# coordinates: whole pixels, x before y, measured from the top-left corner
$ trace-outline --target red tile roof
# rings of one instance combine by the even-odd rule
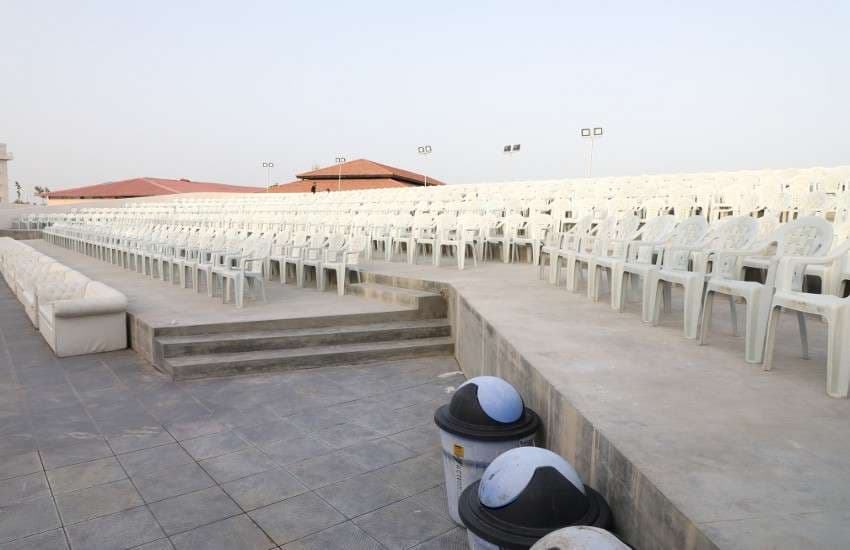
[[[347,179],[343,177],[340,182],[334,179],[314,180],[298,180],[285,184],[279,184],[269,188],[269,192],[278,193],[309,193],[313,184],[316,184],[316,192],[324,192],[328,189],[333,192],[337,191],[341,182],[341,191],[361,190],[365,189],[386,188],[400,188],[413,187],[413,185],[387,178]],[[431,185],[430,178],[427,185]]]
[[[45,195],[50,198],[121,198],[142,197],[197,192],[220,192],[245,193],[264,192],[263,188],[230,185],[225,184],[143,177],[94,185],[61,190],[49,192]]]
[[[338,179],[341,173],[342,179],[349,178],[365,179],[378,178],[388,178],[405,182],[415,185],[423,185],[425,181],[425,176],[417,173],[385,165],[365,159],[359,159],[295,175],[301,179],[315,180],[324,179]],[[444,183],[428,176],[427,185],[443,185]]]

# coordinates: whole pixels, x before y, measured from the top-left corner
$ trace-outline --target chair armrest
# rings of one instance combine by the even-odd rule
[[[116,291],[115,295],[82,298],[67,300],[60,300],[53,303],[54,316],[57,318],[75,318],[125,312],[127,308],[127,299],[121,294]]]

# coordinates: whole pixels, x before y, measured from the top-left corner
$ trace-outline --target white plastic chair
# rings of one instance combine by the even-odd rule
[[[850,243],[845,243],[836,253],[820,258],[787,257],[780,260],[777,279],[776,292],[773,297],[767,331],[763,369],[768,371],[773,367],[776,331],[782,309],[797,312],[803,339],[803,358],[808,358],[804,315],[808,314],[820,316],[826,322],[828,331],[827,344],[827,371],[826,390],[829,397],[846,398],[850,389],[850,299],[827,294],[810,294],[801,291],[803,276],[808,265],[827,265],[843,259],[850,248]]]
[[[786,255],[814,257],[822,257],[829,249],[833,236],[832,225],[821,217],[803,217],[784,225],[765,241],[760,244],[759,250],[747,251],[725,251],[709,259],[713,268],[707,284],[704,300],[700,336],[700,345],[706,342],[711,320],[713,299],[715,294],[723,294],[733,298],[742,298],[746,305],[745,340],[745,360],[750,363],[762,363],[765,338],[772,298],[775,288],[776,272],[779,260]],[[765,253],[773,246],[777,247],[775,253],[770,259],[764,284],[739,278],[735,264],[746,256]],[[737,326],[737,319],[733,316],[733,321]],[[735,307],[733,300],[731,308]]]
[[[674,284],[684,287],[684,334],[686,338],[696,339],[698,335],[698,327],[709,257],[724,264],[724,271],[740,270],[740,257],[734,257],[734,265],[725,265],[730,259],[722,255],[727,250],[736,251],[748,249],[753,243],[757,235],[758,225],[756,220],[748,216],[732,216],[715,223],[699,247],[668,247],[664,249],[661,269],[650,271],[648,275],[650,312],[652,324],[656,326],[660,323],[662,291],[668,298],[665,302],[669,305],[669,288]]]

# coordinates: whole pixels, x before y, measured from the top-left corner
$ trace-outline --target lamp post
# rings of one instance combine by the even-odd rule
[[[346,158],[341,156],[335,157],[335,161],[338,165],[338,191],[341,191],[341,168],[342,164],[346,162]]]
[[[603,135],[603,127],[595,127],[593,128],[581,128],[581,137],[590,141],[589,155],[587,175],[591,178],[592,172],[593,154],[595,139],[601,139]]]
[[[417,150],[420,155],[427,159],[428,155],[432,154],[432,147],[429,145],[425,145],[423,146],[419,146]],[[427,187],[427,173],[424,174],[424,187]],[[427,170],[423,171],[427,172]]]
[[[267,193],[270,186],[270,170],[274,167],[274,163],[269,161],[270,162],[262,162],[262,166],[266,169],[267,174],[266,191]]]
[[[515,154],[521,152],[521,144],[506,144],[503,148],[503,152],[506,156],[511,157]],[[509,178],[512,178],[512,175],[509,175]],[[509,169],[510,173],[513,171]]]

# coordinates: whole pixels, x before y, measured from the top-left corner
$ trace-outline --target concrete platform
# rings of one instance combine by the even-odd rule
[[[683,337],[679,304],[659,328],[642,324],[636,303],[621,315],[611,310],[607,302],[593,303],[583,294],[571,294],[537,279],[536,268],[526,265],[505,265],[495,262],[460,272],[453,267],[376,262],[369,266],[368,281],[447,292],[459,363],[466,375],[496,374],[516,384],[529,404],[546,420],[546,445],[573,461],[582,478],[605,495],[614,510],[619,533],[636,548],[704,549],[825,548],[847,547],[850,534],[850,401],[827,398],[825,391],[825,326],[814,320],[809,323],[812,360],[801,360],[795,322],[789,315],[781,325],[774,371],[766,372],[744,361],[744,339],[731,336],[728,308],[716,306],[711,341],[705,347]]]

